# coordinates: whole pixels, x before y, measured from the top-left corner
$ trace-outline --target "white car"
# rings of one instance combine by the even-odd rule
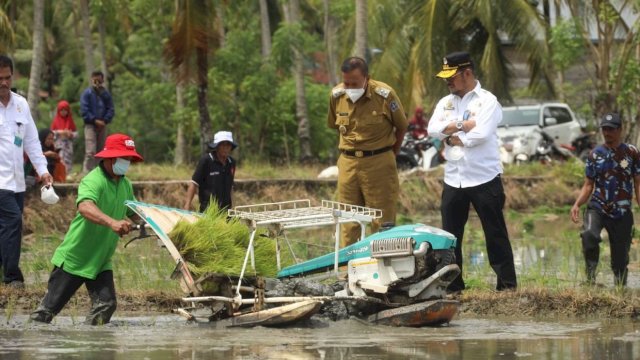
[[[503,107],[503,118],[498,128],[497,133],[500,140],[501,150],[501,158],[504,163],[525,162],[536,156],[545,147],[542,131],[550,136],[557,145],[570,145],[572,141],[582,133],[581,125],[567,104],[559,103],[546,103],[534,105]]]

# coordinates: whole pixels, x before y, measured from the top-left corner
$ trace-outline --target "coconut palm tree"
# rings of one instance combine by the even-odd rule
[[[355,32],[355,38],[354,55],[362,58],[366,60],[367,52],[367,45],[368,47],[367,38],[368,31],[367,22],[367,18],[368,14],[367,7],[367,0],[355,0],[355,25],[356,23]]]
[[[201,149],[204,154],[207,150],[207,142],[211,140],[213,136],[212,126],[207,103],[208,79],[208,59],[210,50],[217,48],[218,44],[218,33],[212,25],[216,20],[215,9],[209,1],[176,0],[176,14],[172,28],[172,33],[165,46],[164,54],[176,77],[177,83],[185,83],[195,78],[197,86],[197,95],[200,126],[200,139]]]
[[[4,11],[0,7],[0,53],[6,53],[10,51],[15,44],[15,36],[12,25],[10,20]]]
[[[292,45],[293,59],[293,63],[292,72],[295,80],[296,88],[296,117],[298,124],[297,134],[299,138],[300,154],[300,160],[304,162],[310,160],[312,156],[311,151],[311,141],[310,126],[306,98],[304,74],[304,59],[302,49]],[[290,0],[282,5],[286,20],[289,24],[296,25],[300,23],[300,5],[299,0]]]
[[[39,99],[39,93],[41,81],[41,76],[44,60],[44,0],[34,0],[33,5],[34,3],[33,15],[34,19],[33,34],[33,49],[29,85],[28,94],[27,99],[35,121],[38,121],[38,114],[37,107]]]
[[[79,0],[80,4],[80,14],[82,26],[82,32],[84,52],[85,68],[87,79],[88,82],[91,77],[91,73],[95,70],[94,66],[93,51],[93,46],[91,30],[90,19],[90,14],[89,9],[88,0]]]
[[[262,49],[262,55],[263,59],[267,59],[269,57],[271,50],[271,37],[270,22],[269,18],[267,0],[259,0],[260,12],[261,33]]]
[[[446,92],[446,87],[433,77],[442,63],[442,57],[447,53],[458,50],[468,50],[476,61],[476,68],[484,86],[502,100],[512,100],[508,86],[511,74],[508,61],[505,56],[503,44],[508,41],[517,51],[525,56],[530,70],[530,85],[532,89],[548,94],[554,93],[547,63],[549,55],[543,18],[528,0],[511,0],[506,7],[501,0],[429,0],[423,1],[401,0],[380,0],[370,27],[374,46],[382,48],[383,52],[373,63],[373,69],[380,79],[393,85],[407,108],[424,100],[431,105]]]
[[[116,6],[115,2],[104,1],[92,2],[92,12],[96,15],[95,18],[98,30],[98,51],[100,55],[100,68],[104,75],[105,87],[109,88],[109,70],[107,64],[107,53],[105,44],[107,35],[106,32],[106,23],[111,20],[112,14],[116,13]]]
[[[326,65],[329,76],[329,85],[333,87],[338,83],[337,68],[338,59],[337,61],[336,40],[336,21],[334,17],[331,13],[330,4],[330,0],[323,0],[324,24],[324,42],[326,49]]]

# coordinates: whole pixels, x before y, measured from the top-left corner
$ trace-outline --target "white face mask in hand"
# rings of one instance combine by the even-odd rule
[[[59,201],[59,198],[57,194],[56,194],[52,185],[46,185],[41,188],[41,200],[45,203],[50,205],[55,204]]]
[[[464,157],[464,152],[461,146],[452,146],[446,151],[445,156],[447,160],[453,161],[457,161]]]

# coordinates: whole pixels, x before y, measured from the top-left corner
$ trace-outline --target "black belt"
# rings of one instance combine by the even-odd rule
[[[360,158],[367,157],[375,155],[386,152],[392,149],[392,148],[393,147],[389,146],[384,148],[373,150],[340,150],[342,154],[344,154],[348,156],[352,156]]]

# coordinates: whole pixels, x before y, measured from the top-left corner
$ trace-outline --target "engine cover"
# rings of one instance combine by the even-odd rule
[[[348,263],[348,285],[351,293],[358,296],[365,296],[365,290],[369,290],[377,293],[387,293],[389,286],[401,279],[408,278],[414,275],[415,271],[415,260],[414,256],[403,256],[405,257],[383,258],[375,258],[369,257],[350,260]]]

